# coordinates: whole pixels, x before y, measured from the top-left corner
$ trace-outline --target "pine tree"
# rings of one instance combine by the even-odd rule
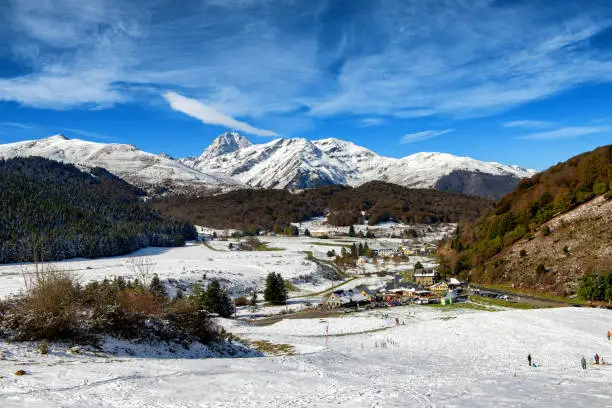
[[[250,301],[250,305],[252,306],[256,306],[257,302],[257,292],[255,291],[254,290]]]
[[[287,292],[284,283],[284,281],[280,273],[271,272],[266,279],[266,287],[264,293],[264,299],[269,302],[274,303],[281,303],[286,301],[287,297]]]
[[[233,306],[232,301],[226,291],[222,289],[218,280],[213,279],[208,286],[207,290],[200,295],[198,300],[201,305],[202,306],[211,313],[216,313],[223,317],[230,317],[233,312]]]
[[[308,228],[306,228],[304,232],[304,236],[306,236],[310,237],[311,235],[311,234]]]
[[[423,266],[420,261],[417,261],[415,265],[414,264],[414,268],[415,270],[422,269],[423,269]]]
[[[359,256],[363,256],[364,254],[364,247],[362,243],[359,243],[358,250],[358,252]]]
[[[349,237],[355,237],[355,230],[353,225],[351,224],[349,228]]]
[[[165,288],[158,275],[154,274],[151,280],[149,287],[149,293],[157,297],[163,298],[167,296]]]
[[[351,258],[357,258],[358,254],[357,249],[357,247],[355,243],[353,243],[351,247]]]

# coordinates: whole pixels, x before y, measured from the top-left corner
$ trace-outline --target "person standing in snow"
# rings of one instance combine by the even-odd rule
[[[529,353],[527,357],[529,366],[531,367],[532,365],[532,357],[530,353]]]
[[[597,366],[599,363],[600,358],[598,354],[596,353],[594,357],[594,361]]]
[[[581,359],[581,365],[583,370],[586,370],[586,360],[584,356]]]
[[[610,329],[609,331],[608,329],[607,334],[608,341],[610,341],[611,335]]]

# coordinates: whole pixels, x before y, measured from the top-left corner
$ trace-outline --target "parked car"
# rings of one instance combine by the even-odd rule
[[[429,300],[424,298],[420,298],[416,300],[415,303],[421,305],[425,304],[429,304]]]

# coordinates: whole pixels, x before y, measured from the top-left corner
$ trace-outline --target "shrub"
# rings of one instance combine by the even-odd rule
[[[13,333],[12,339],[19,341],[33,341],[45,339],[65,339],[73,337],[77,329],[77,314],[78,310],[77,299],[78,288],[69,275],[65,272],[50,270],[43,270],[34,274],[27,284],[27,293],[23,298],[11,300],[7,307],[8,311],[5,315],[2,324]]]
[[[136,289],[127,289],[120,292],[117,297],[117,302],[120,307],[127,311],[135,313],[141,313],[149,315],[160,315],[162,311],[163,301],[157,297],[147,292]]]
[[[169,321],[173,328],[189,336],[192,336],[200,342],[206,344],[218,340],[221,334],[219,328],[208,316],[206,312],[199,308],[196,303],[188,300],[180,300],[172,303],[164,317]]]
[[[234,299],[234,303],[237,307],[240,306],[248,306],[249,304],[249,300],[244,296],[242,296]]]
[[[28,282],[26,294],[0,303],[0,330],[7,339],[14,341],[69,340],[75,342],[96,343],[102,336],[109,335],[127,339],[148,340],[179,340],[184,344],[197,340],[206,343],[219,339],[221,335],[218,329],[203,309],[198,304],[187,299],[170,300],[145,291],[141,286],[119,279],[91,283],[82,289],[66,272],[46,271],[37,274]],[[43,355],[46,350],[46,343],[41,343],[40,350]]]
[[[522,257],[526,257],[527,255],[527,251],[525,249],[521,249],[519,254],[521,258]]]

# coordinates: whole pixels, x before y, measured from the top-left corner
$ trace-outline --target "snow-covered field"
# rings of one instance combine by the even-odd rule
[[[297,355],[278,357],[190,359],[186,358],[146,358],[118,356],[73,355],[53,348],[49,356],[40,356],[30,349],[0,342],[9,358],[0,362],[0,407],[27,407],[329,407],[333,406],[390,407],[612,407],[612,365],[592,366],[582,372],[579,361],[583,355],[590,361],[595,352],[612,362],[612,345],[604,335],[612,325],[612,314],[608,310],[576,308],[487,312],[456,309],[444,311],[436,308],[401,307],[388,310],[361,313],[338,318],[285,320],[270,326],[257,327],[238,322],[223,321],[225,327],[245,338],[294,345]],[[537,368],[527,367],[527,353],[532,354]],[[28,375],[18,377],[12,373],[24,369]],[[324,339],[327,326],[330,330],[326,348]],[[395,317],[405,324],[395,327]]]
[[[153,265],[151,273],[157,273],[162,280],[172,279],[179,284],[190,285],[201,279],[205,273],[208,280],[216,278],[235,295],[250,294],[253,289],[263,287],[267,274],[271,272],[280,272],[285,279],[293,280],[302,293],[313,293],[330,287],[333,282],[319,277],[321,271],[316,263],[306,259],[306,252],[310,250],[317,259],[329,259],[325,253],[333,248],[339,254],[343,246],[350,245],[348,240],[319,239],[310,237],[261,237],[261,241],[267,243],[270,248],[283,248],[277,251],[229,251],[228,246],[231,241],[236,246],[237,240],[221,241],[211,241],[206,246],[191,242],[186,247],[172,248],[146,248],[126,256],[90,260],[80,259],[51,263],[57,269],[68,270],[83,283],[118,276],[133,278],[135,273],[128,267],[130,258],[148,256]],[[0,266],[0,297],[18,293],[24,289],[24,274],[33,273],[34,265],[10,264]],[[409,261],[396,266],[391,261],[386,265],[379,265],[378,269],[395,270],[410,269],[419,260],[425,264],[432,264],[432,259],[423,257],[410,257]],[[398,245],[391,239],[357,239],[353,242],[367,242],[372,248]],[[373,272],[377,270],[373,265],[367,265],[353,272]],[[299,278],[311,275],[316,278],[314,283],[303,281]],[[174,287],[168,286],[170,293]]]

